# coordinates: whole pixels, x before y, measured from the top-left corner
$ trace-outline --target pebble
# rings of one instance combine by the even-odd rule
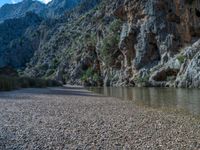
[[[46,150],[51,149],[55,150],[70,149],[107,149],[111,150],[122,149],[164,149],[200,149],[200,132],[199,121],[191,118],[190,116],[185,116],[174,113],[165,112],[153,110],[149,110],[136,105],[130,101],[124,101],[114,98],[97,95],[80,88],[65,87],[61,88],[31,89],[25,89],[9,92],[0,92],[0,150],[11,150],[15,149],[20,150],[44,149]]]

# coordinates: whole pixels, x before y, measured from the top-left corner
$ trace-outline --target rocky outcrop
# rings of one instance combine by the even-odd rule
[[[153,0],[147,1],[144,0],[140,1],[130,0],[125,3],[126,4],[119,6],[123,8],[118,8],[117,11],[120,9],[121,13],[116,13],[121,19],[125,21],[124,26],[125,29],[122,31],[122,35],[127,35],[122,37],[122,42],[125,38],[132,42],[127,42],[127,46],[121,45],[130,53],[135,53],[135,55],[132,55],[132,60],[134,67],[138,70],[144,67],[152,64],[153,65],[157,62],[161,60],[162,55],[167,52],[172,56],[177,53],[180,47],[184,46],[187,42],[192,42],[198,34],[198,27],[199,29],[198,20],[199,18],[194,11],[199,9],[199,6],[197,5],[198,1],[188,4],[183,1],[175,1],[171,0],[163,1],[157,1]],[[130,43],[133,45],[130,47]]]
[[[200,41],[198,41],[190,47],[186,48],[184,53],[182,57],[184,57],[185,58],[184,63],[183,63],[179,73],[175,82],[175,86],[178,87],[195,88],[200,88]]]
[[[133,0],[127,0],[116,9],[115,14],[120,19],[124,22],[121,35],[120,49],[124,56],[124,67],[127,68],[131,66],[132,70],[132,78],[129,78],[130,82],[133,79],[137,85],[138,80],[148,82],[150,86],[175,86],[174,80],[175,81],[181,67],[182,66],[179,61],[175,56],[180,53],[180,49],[186,45],[192,43],[198,39],[199,35],[200,19],[198,14],[200,8],[198,0],[189,1],[173,0],[168,0],[158,1],[152,0],[148,1],[144,0],[139,1]],[[179,87],[188,87],[188,84],[179,83]],[[142,75],[143,70],[147,70],[144,72],[149,72],[149,75]],[[197,87],[192,85],[191,87]],[[194,78],[197,80],[197,77]]]
[[[161,63],[153,69],[152,73],[150,77],[149,81],[151,84],[151,86],[171,87],[175,87],[194,88],[200,88],[199,71],[199,62],[200,58],[199,55],[200,45],[200,41],[198,41],[191,46],[184,48],[180,53],[176,55],[172,58],[166,63],[162,64]]]

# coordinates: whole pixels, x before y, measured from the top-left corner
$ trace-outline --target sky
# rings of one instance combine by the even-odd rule
[[[13,4],[17,3],[18,2],[23,1],[21,0],[0,0],[0,7],[6,3]],[[52,0],[38,0],[43,2],[46,3],[47,3]]]

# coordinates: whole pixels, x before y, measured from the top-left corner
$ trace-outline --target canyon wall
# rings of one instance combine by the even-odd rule
[[[200,35],[200,0],[101,0],[103,1],[95,0],[90,1],[88,0],[77,1],[76,7],[67,11],[63,7],[66,1],[63,0],[63,5],[61,10],[63,15],[52,18],[45,18],[41,22],[32,32],[36,32],[40,40],[34,50],[34,54],[24,70],[24,75],[33,77],[52,78],[60,81],[64,83],[75,84],[82,84],[90,86],[148,86],[171,87],[200,87],[199,51],[200,43],[199,39]]]

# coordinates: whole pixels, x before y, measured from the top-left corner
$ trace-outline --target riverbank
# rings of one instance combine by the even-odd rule
[[[45,79],[41,79],[26,77],[17,77],[19,76],[14,77],[4,76],[0,75],[0,91],[9,91],[18,89],[23,88],[39,88],[52,87],[61,86],[62,84],[55,80]]]
[[[73,87],[70,86],[66,87],[39,89],[25,89],[9,92],[0,92],[0,149],[124,149],[200,149],[200,122],[196,119],[190,116],[185,116],[181,114],[171,113],[164,112],[137,106],[131,101],[123,101],[116,98],[106,97],[92,93],[80,87]]]

